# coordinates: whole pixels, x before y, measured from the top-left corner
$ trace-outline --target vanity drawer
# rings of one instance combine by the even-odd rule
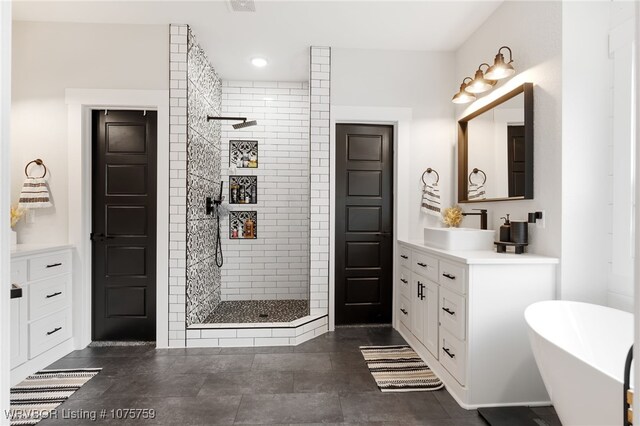
[[[33,320],[50,314],[70,305],[71,291],[71,274],[66,274],[29,284],[29,320]]]
[[[410,269],[411,267],[411,250],[401,245],[399,245],[399,250],[398,248],[399,256],[399,264],[402,266]]]
[[[461,385],[465,386],[466,360],[466,349],[465,342],[456,338],[446,331],[441,329],[440,332],[440,342],[439,359],[441,363],[454,377]]]
[[[29,356],[31,359],[63,342],[71,337],[71,316],[70,309],[66,309],[33,322],[29,325]]]
[[[464,297],[448,290],[445,288],[441,288],[439,298],[439,312],[440,324],[452,334],[459,339],[464,340],[466,336],[466,301]]]
[[[411,331],[411,305],[408,299],[404,296],[400,296],[398,306],[398,314],[401,322]]]
[[[398,276],[398,287],[400,290],[399,294],[410,300],[410,290],[411,274],[410,270],[400,265]]]
[[[10,270],[11,284],[17,284],[23,286],[27,280],[27,260],[21,260],[19,261],[12,261],[10,265]]]
[[[442,285],[459,293],[466,294],[465,267],[464,265],[455,264],[443,261],[439,261],[439,273],[438,282]]]
[[[438,260],[428,255],[418,252],[413,252],[412,255],[413,260],[412,265],[412,270],[416,272],[433,281],[437,281],[438,277]]]
[[[71,260],[71,253],[68,251],[64,251],[31,258],[29,261],[29,280],[32,281],[70,272]]]

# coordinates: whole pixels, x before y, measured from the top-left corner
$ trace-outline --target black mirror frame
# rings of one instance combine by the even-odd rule
[[[524,83],[518,87],[483,107],[464,117],[458,121],[458,203],[473,203],[517,200],[534,199],[534,129],[533,117],[534,113],[533,108],[533,83]],[[524,119],[525,127],[525,191],[523,196],[477,200],[468,200],[468,184],[467,177],[469,173],[468,166],[468,122],[474,118],[488,111],[510,99],[520,94],[524,92],[524,103],[525,115]]]

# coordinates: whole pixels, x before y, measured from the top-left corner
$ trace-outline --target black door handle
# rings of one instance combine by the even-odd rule
[[[62,263],[57,263],[53,264],[50,264],[46,265],[46,268],[51,268],[55,267],[62,266]]]
[[[452,311],[445,307],[442,307],[442,310],[451,315],[455,315],[455,311]]]
[[[407,315],[408,313],[406,310],[401,308],[402,309],[400,309],[403,314]]]
[[[46,333],[48,335],[54,334],[55,333],[62,329],[62,327],[59,327],[55,328],[55,329],[51,331]]]
[[[408,259],[408,256],[404,255],[400,255],[400,257],[404,259]]]
[[[59,295],[63,293],[61,292],[56,292],[52,294],[46,296],[46,298],[51,298]]]
[[[421,263],[422,262],[417,262],[417,265],[423,267],[427,267],[427,264]]]
[[[451,358],[455,358],[455,354],[452,354],[448,348],[442,347],[443,351]]]
[[[420,284],[422,288],[421,289],[421,295],[420,293],[421,300],[424,300],[425,298],[424,289],[425,291],[426,286],[425,286],[421,284]]]
[[[417,283],[417,297],[420,298],[421,298],[421,289],[422,285],[418,280]]]
[[[457,278],[453,275],[451,275],[447,273],[443,273],[442,275],[447,278],[453,280],[454,280]]]
[[[400,281],[406,284],[409,282],[405,279],[401,278]]]

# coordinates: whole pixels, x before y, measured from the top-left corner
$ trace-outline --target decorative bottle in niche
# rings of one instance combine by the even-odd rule
[[[245,202],[245,196],[246,198],[245,191],[245,186],[241,184],[239,184],[238,188],[237,203],[241,204]]]
[[[252,168],[257,168],[257,156],[255,155],[251,155],[250,158],[249,163],[249,167]]]
[[[235,182],[234,181],[231,185],[231,196],[230,203],[235,204],[238,202],[238,184]]]
[[[238,234],[238,228],[236,227],[235,226],[232,230],[231,234],[231,238],[233,238],[237,239],[239,235]]]
[[[249,218],[248,220],[247,218],[244,224],[244,238],[253,239],[255,235],[255,225],[253,221]]]

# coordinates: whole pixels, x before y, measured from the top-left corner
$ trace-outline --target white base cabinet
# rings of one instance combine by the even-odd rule
[[[429,248],[418,242],[399,241],[395,290],[396,312],[394,325],[416,351],[442,380],[453,397],[465,408],[492,406],[549,404],[549,399],[530,348],[524,314],[525,308],[534,302],[554,299],[556,292],[556,266],[558,259],[526,254],[520,255],[489,252],[451,252]]]
[[[11,299],[11,385],[16,384],[29,375],[47,366],[72,350],[72,320],[71,316],[72,288],[72,258],[71,249],[66,246],[54,246],[50,247],[36,246],[27,247],[18,245],[12,253],[11,266],[11,283],[22,288],[22,297]]]

